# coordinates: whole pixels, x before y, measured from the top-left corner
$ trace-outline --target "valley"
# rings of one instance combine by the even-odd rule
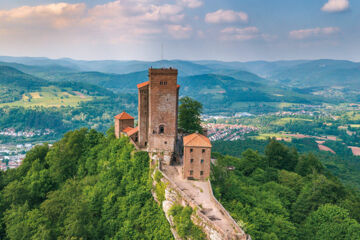
[[[29,137],[15,134],[0,135],[0,143],[15,146],[19,144],[33,144],[37,142],[53,142],[61,138],[65,132],[82,127],[91,128],[104,132],[113,124],[113,114],[124,110],[136,116],[137,94],[136,85],[147,79],[147,67],[174,67],[179,69],[180,97],[189,96],[199,101],[204,105],[203,122],[209,130],[209,136],[216,146],[231,144],[242,145],[236,152],[224,152],[223,148],[219,147],[220,152],[237,155],[248,147],[264,146],[269,138],[274,138],[296,148],[301,152],[315,151],[327,159],[333,159],[334,172],[347,183],[350,172],[360,177],[360,169],[358,155],[360,144],[360,130],[358,126],[360,118],[360,96],[357,83],[360,79],[360,64],[347,61],[333,60],[258,62],[183,61],[177,60],[149,62],[139,61],[81,61],[70,59],[61,59],[0,57],[0,84],[1,88],[0,103],[0,131],[5,132],[12,128],[14,132],[49,132]],[[353,179],[360,187],[360,181]]]

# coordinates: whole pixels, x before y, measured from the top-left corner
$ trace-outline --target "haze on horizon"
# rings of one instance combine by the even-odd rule
[[[131,60],[159,60],[161,56],[161,45],[164,45],[164,59],[204,60],[208,59],[230,61],[308,59],[328,58],[360,61],[360,1],[352,0],[304,0],[300,1],[278,0],[226,0],[222,1],[210,0],[64,0],[1,0],[0,5],[0,55],[60,58],[66,57],[85,60],[104,59]]]

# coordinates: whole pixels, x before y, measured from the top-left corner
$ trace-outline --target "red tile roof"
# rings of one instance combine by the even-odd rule
[[[134,129],[132,127],[128,127],[123,130],[124,133],[128,133],[130,131]]]
[[[125,112],[122,112],[122,113],[115,116],[116,119],[123,120],[130,120],[134,119],[132,116]]]
[[[137,126],[136,128],[132,128],[131,130],[126,133],[129,137],[137,133],[139,129]]]
[[[148,81],[138,84],[137,85],[138,88],[141,88],[145,86],[149,85],[149,81]]]
[[[205,136],[201,134],[197,133],[196,133],[183,137],[184,146],[199,147],[212,147],[210,140]]]

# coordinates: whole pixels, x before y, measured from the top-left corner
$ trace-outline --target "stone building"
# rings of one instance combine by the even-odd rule
[[[115,116],[115,135],[118,139],[120,137],[124,129],[129,128],[134,128],[134,118],[127,113],[126,112],[122,112],[122,113]]]
[[[183,137],[184,146],[183,165],[183,179],[190,179],[207,180],[210,176],[211,152],[212,145],[209,139],[203,135],[196,133]]]
[[[177,77],[178,71],[172,68],[166,69],[151,69],[149,71],[149,81],[139,84],[138,85],[138,93],[139,133],[139,146],[142,148],[147,147],[149,151],[161,151],[174,152],[177,135],[177,124],[179,88],[180,87],[177,83]]]
[[[210,169],[211,144],[208,138],[200,134],[185,136],[182,140],[180,134],[178,137],[178,110],[179,90],[180,86],[177,83],[177,77],[178,73],[177,69],[169,68],[155,69],[149,68],[149,80],[138,85],[138,126],[134,128],[134,118],[124,112],[115,117],[115,134],[117,138],[123,134],[130,137],[137,148],[151,152],[163,153],[166,159],[164,163],[170,164],[171,159],[175,156],[180,159],[185,152],[183,160],[177,161],[181,163],[196,157],[199,158],[199,163],[192,163],[192,165],[184,164],[185,178],[202,179],[206,179],[209,177]],[[190,145],[186,146],[186,143],[191,144],[195,143],[199,144],[193,148],[194,152],[192,152],[187,155],[186,150],[190,150]],[[180,148],[185,150],[183,151],[175,150]],[[191,137],[192,141],[185,141]],[[206,152],[202,152],[204,148]],[[188,174],[193,173],[193,175]]]

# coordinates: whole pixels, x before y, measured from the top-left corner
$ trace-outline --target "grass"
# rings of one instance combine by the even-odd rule
[[[360,113],[352,111],[348,112],[346,114],[350,121],[360,121]]]
[[[268,138],[285,139],[291,140],[292,138],[286,135],[284,135],[280,133],[263,133],[258,136],[255,136],[255,139],[258,140],[267,140]]]
[[[301,121],[305,121],[309,122],[314,121],[310,119],[294,118],[288,117],[286,118],[282,118],[277,120],[272,123],[274,125],[282,126],[292,121],[292,122]]]
[[[27,93],[23,95],[22,99],[14,102],[0,104],[0,107],[6,106],[15,107],[22,107],[29,108],[38,106],[47,107],[56,107],[69,106],[74,107],[78,106],[80,102],[93,100],[93,97],[89,96],[81,96],[71,91],[67,92],[60,89],[56,87],[44,87],[38,92],[33,92]]]

